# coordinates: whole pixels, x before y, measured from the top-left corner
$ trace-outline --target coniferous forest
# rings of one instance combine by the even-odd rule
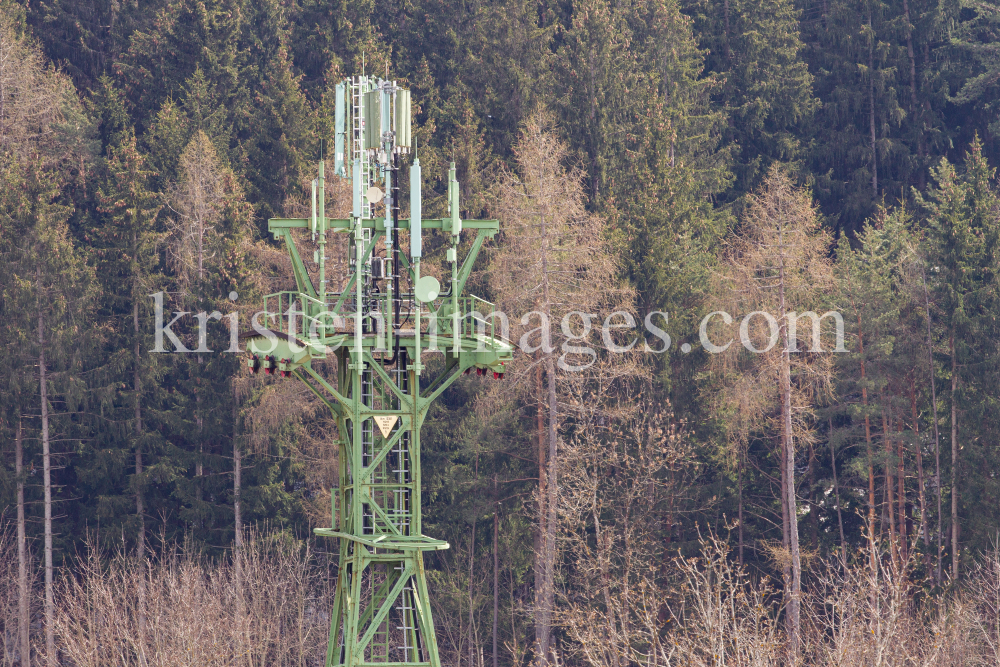
[[[299,382],[247,373],[242,355],[231,352],[230,321],[246,328],[265,295],[295,286],[288,256],[267,232],[268,218],[307,217],[316,164],[333,143],[335,84],[361,72],[397,80],[413,94],[412,127],[422,167],[425,216],[445,215],[449,163],[456,163],[465,219],[499,218],[502,232],[483,249],[469,288],[510,315],[510,340],[522,342],[504,378],[464,375],[433,405],[422,433],[424,532],[452,546],[426,557],[441,662],[455,667],[869,665],[1000,665],[1000,93],[1000,5],[994,0],[353,0],[0,0],[0,664],[14,666],[324,665],[338,544],[311,531],[330,525],[331,489],[337,482],[336,425],[321,402]],[[350,184],[327,178],[328,216],[350,215]],[[441,277],[447,248],[428,239],[424,265]],[[788,313],[840,314],[823,319],[814,339],[810,318],[790,327]],[[342,259],[329,279],[338,291],[351,275]],[[528,311],[551,315],[551,332],[539,332]],[[157,307],[173,325],[169,336],[155,328]]]

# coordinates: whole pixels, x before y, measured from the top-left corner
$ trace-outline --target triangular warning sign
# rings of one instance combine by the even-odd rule
[[[374,419],[380,430],[384,438],[388,438],[389,434],[396,423],[398,419],[398,415],[376,415]]]

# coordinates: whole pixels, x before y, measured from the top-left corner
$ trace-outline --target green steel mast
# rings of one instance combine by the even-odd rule
[[[326,665],[365,666],[440,665],[424,567],[423,552],[448,548],[448,543],[423,535],[421,521],[420,429],[431,403],[464,371],[501,377],[513,351],[508,341],[495,334],[492,304],[462,293],[483,241],[499,232],[497,220],[461,220],[454,163],[448,175],[448,218],[421,219],[420,161],[414,158],[409,169],[409,218],[400,218],[400,160],[411,153],[410,94],[394,82],[362,76],[341,81],[336,88],[335,174],[351,180],[353,199],[350,219],[325,218],[325,164],[319,161],[317,180],[313,181],[313,212],[309,219],[270,219],[269,228],[275,239],[285,241],[298,289],[266,296],[263,327],[256,319],[247,345],[249,371],[297,378],[329,407],[338,426],[339,484],[332,492],[331,528],[316,529],[315,534],[339,540],[339,565]],[[444,291],[434,277],[420,275],[422,230],[438,230],[449,237],[446,257],[452,276]],[[350,276],[340,291],[328,289],[326,245],[334,233],[346,233]],[[314,285],[294,240],[305,233],[315,242],[318,285]],[[423,361],[429,350],[444,353],[443,368],[431,378]],[[336,379],[324,377],[311,362],[336,357]],[[462,231],[473,237],[470,250],[458,261]],[[408,253],[401,245],[403,235],[409,242]]]

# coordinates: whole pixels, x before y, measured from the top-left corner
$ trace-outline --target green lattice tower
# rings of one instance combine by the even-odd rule
[[[256,320],[247,344],[249,371],[298,378],[330,408],[338,427],[339,485],[332,491],[332,526],[314,532],[339,540],[339,566],[326,665],[427,665],[440,666],[422,553],[449,547],[446,542],[423,535],[421,521],[420,429],[430,404],[462,373],[472,369],[501,379],[512,347],[494,328],[493,305],[461,294],[483,242],[498,232],[497,220],[461,220],[454,164],[449,174],[448,218],[422,220],[419,159],[410,166],[410,218],[400,218],[399,162],[410,153],[410,95],[393,82],[357,76],[339,83],[336,90],[335,172],[352,180],[353,204],[350,219],[326,219],[324,161],[319,161],[318,178],[313,184],[313,213],[309,219],[269,219],[269,230],[288,250],[298,290],[269,295],[265,301],[265,325]],[[450,235],[446,258],[453,274],[445,292],[434,277],[420,277],[421,238],[424,228]],[[327,233],[347,233],[350,277],[341,291],[328,291],[325,268]],[[318,269],[318,285],[314,285],[294,239],[310,233],[317,246],[313,259]],[[443,369],[427,378],[422,360],[429,350],[444,353]],[[336,378],[326,377],[314,361],[332,356],[336,358]],[[471,247],[459,263],[461,230],[474,233]],[[401,251],[402,235],[409,237],[409,253]]]

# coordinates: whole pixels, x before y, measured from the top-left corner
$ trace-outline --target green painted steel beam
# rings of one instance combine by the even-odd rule
[[[292,229],[310,229],[310,222],[309,218],[270,218],[268,222],[268,228],[278,241],[280,231]],[[481,230],[499,232],[499,221],[492,219],[486,220],[462,220],[463,229]],[[421,223],[423,229],[450,230],[452,223],[451,218],[437,219],[430,219],[422,218]],[[344,231],[353,229],[354,225],[353,219],[336,219],[326,218],[327,228],[336,231]],[[361,220],[362,228],[380,231],[385,231],[384,219],[379,218]],[[398,221],[398,229],[410,231],[410,219],[401,217]]]
[[[371,271],[372,259],[380,243],[411,233],[410,219],[374,214],[367,195],[381,178],[387,191],[402,179],[397,159],[392,134],[366,137],[365,125],[354,121],[369,116],[369,127],[396,127],[386,115],[409,106],[389,102],[399,90],[393,83],[362,76],[339,83],[337,136],[345,154],[337,173],[351,176],[353,211],[351,219],[326,219],[323,163],[319,165],[317,208],[312,217],[269,219],[268,229],[289,253],[297,290],[269,295],[265,300],[266,320],[274,330],[246,337],[251,369],[262,367],[304,383],[330,410],[336,424],[337,485],[331,491],[331,527],[315,529],[314,534],[339,543],[337,584],[333,599],[326,667],[441,667],[424,564],[424,552],[449,548],[448,543],[422,534],[421,427],[431,405],[467,368],[476,367],[502,372],[514,349],[483,320],[493,304],[462,295],[485,240],[499,233],[498,220],[460,220],[457,181],[450,174],[450,213],[448,218],[422,219],[413,232],[443,234],[452,271],[445,291],[428,304],[416,300],[414,294],[393,292],[404,287]],[[353,269],[340,292],[326,288],[326,233],[350,233],[346,261]],[[297,248],[295,230],[310,230],[320,249],[316,256],[321,284],[318,291]],[[420,278],[420,252],[410,259],[386,242],[386,257],[399,260],[394,269],[413,284]],[[434,350],[446,353],[444,368],[433,378],[421,358]],[[382,337],[368,330],[355,314],[389,323]],[[408,330],[394,320],[394,298],[413,316]],[[464,259],[457,256],[462,246],[460,228],[476,231]],[[420,197],[410,201],[415,221],[420,208]],[[293,306],[303,312],[293,316],[280,312]],[[323,370],[335,361],[335,378]],[[420,184],[418,164],[410,182]],[[359,144],[380,149],[354,150]]]

